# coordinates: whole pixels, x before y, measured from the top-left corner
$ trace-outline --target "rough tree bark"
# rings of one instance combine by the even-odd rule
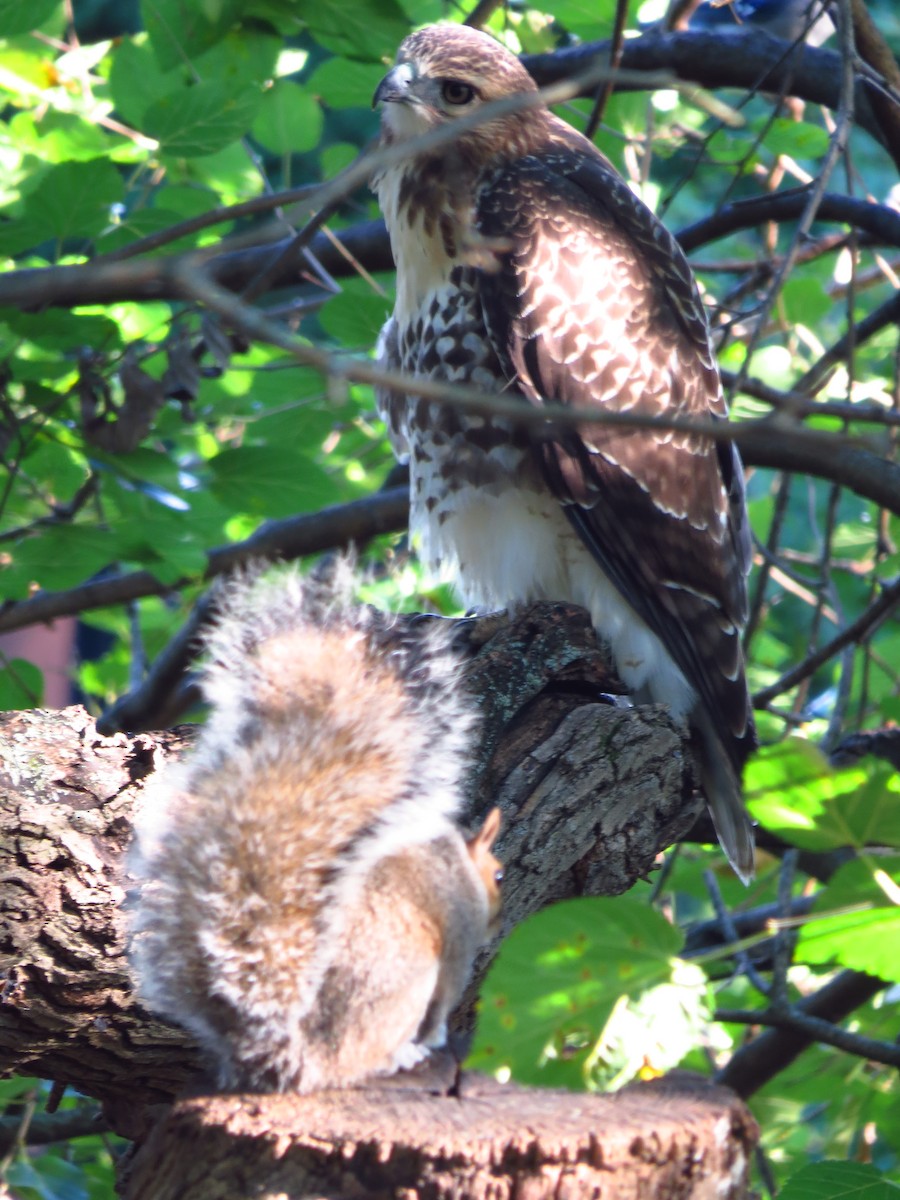
[[[50,1078],[100,1098],[113,1128],[131,1138],[143,1138],[162,1105],[199,1078],[198,1058],[185,1035],[143,1013],[131,996],[125,953],[126,856],[133,810],[148,775],[190,741],[190,730],[102,739],[83,709],[0,715],[0,967],[0,1069]],[[508,868],[503,917],[506,929],[554,899],[587,894],[617,895],[651,870],[657,853],[690,830],[700,806],[693,792],[692,762],[679,730],[658,707],[634,709],[614,700],[620,689],[582,611],[563,605],[540,605],[509,622],[496,617],[460,622],[458,639],[469,657],[467,682],[483,713],[482,734],[469,786],[469,816],[475,821],[496,801],[503,807],[506,823],[500,850]],[[169,1119],[172,1147],[191,1145],[200,1157],[221,1153],[223,1133],[239,1129],[235,1161],[279,1161],[287,1147],[310,1178],[312,1145],[328,1159],[385,1145],[397,1134],[407,1154],[442,1179],[465,1151],[480,1172],[517,1160],[506,1179],[521,1178],[521,1128],[513,1141],[504,1130],[525,1102],[521,1094],[488,1138],[474,1136],[480,1116],[466,1104],[472,1083],[458,1096],[441,1098],[446,1106],[428,1138],[415,1135],[435,1099],[419,1092],[406,1128],[374,1088],[323,1101],[321,1110],[298,1101],[296,1132],[285,1134],[284,1098],[184,1101]],[[631,1196],[648,1171],[682,1181],[659,1196],[699,1196],[717,1171],[730,1171],[727,1196],[744,1196],[745,1173],[735,1167],[750,1140],[746,1118],[719,1091],[697,1101],[706,1116],[689,1119],[690,1134],[677,1134],[679,1104],[651,1097],[629,1143],[624,1131],[631,1117],[626,1102],[607,1097],[621,1152],[587,1134],[605,1108],[578,1096],[545,1101],[572,1116],[572,1140],[549,1137],[547,1158],[540,1135],[546,1102],[537,1096],[523,1123],[534,1131],[535,1196],[567,1163],[623,1178],[623,1189],[609,1195]],[[452,1153],[437,1166],[431,1150],[451,1144],[435,1133],[443,1121],[456,1130]],[[339,1122],[370,1101],[373,1106],[350,1132]],[[149,1196],[144,1157],[133,1195]],[[445,1195],[438,1179],[422,1194]],[[460,1029],[471,1021],[471,1003],[460,1017]],[[159,1165],[159,1143],[148,1160]]]
[[[687,1077],[630,1086],[612,1096],[576,1095],[497,1084],[483,1077],[464,1074],[454,1097],[395,1090],[335,1092],[306,1097],[226,1097],[182,1102],[161,1122],[130,1167],[126,1200],[224,1200],[251,1195],[308,1200],[381,1200],[426,1197],[430,1200],[577,1200],[647,1200],[742,1200],[746,1195],[747,1166],[758,1132],[742,1103],[729,1092]],[[311,1133],[327,1129],[327,1138]]]

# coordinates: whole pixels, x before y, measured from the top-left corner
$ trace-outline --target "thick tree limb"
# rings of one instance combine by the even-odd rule
[[[679,243],[687,253],[736,232],[757,227],[771,221],[796,220],[804,211],[809,199],[809,191],[804,186],[731,203],[680,231],[677,236]],[[863,232],[880,244],[900,246],[900,213],[889,206],[838,194],[826,193],[817,205],[815,221],[846,224]]]
[[[186,255],[146,260],[110,261],[103,259],[81,265],[25,269],[6,273],[0,280],[0,305],[27,309],[150,300],[178,300],[169,264]],[[687,253],[736,231],[761,226],[769,221],[795,219],[804,211],[807,189],[794,189],[727,205],[711,216],[682,230],[676,237]],[[353,259],[370,272],[392,271],[394,266],[387,231],[381,218],[338,230],[337,234],[348,255],[342,254],[331,239],[321,231],[311,239],[310,248],[317,260],[335,279],[355,274]],[[877,243],[900,247],[900,214],[887,206],[836,194],[826,194],[817,208],[816,222],[847,224],[864,232]],[[218,254],[206,255],[206,268],[217,282],[235,292],[242,291],[269,265],[281,259],[291,243],[291,238],[230,251],[226,240]],[[273,276],[272,287],[297,286],[298,280],[295,267]],[[266,198],[278,201],[278,195]]]
[[[33,1113],[28,1123],[24,1143],[29,1147],[52,1144],[81,1137],[92,1136],[105,1131],[106,1127],[98,1111],[86,1111],[78,1110],[50,1113]],[[0,1117],[0,1154],[5,1154],[16,1144],[20,1132],[21,1122],[19,1117]]]
[[[835,110],[840,104],[841,56],[834,51],[806,46],[798,47],[757,29],[751,37],[736,38],[705,30],[670,32],[653,30],[624,43],[621,65],[623,71],[638,73],[671,72],[680,80],[694,82],[708,89],[742,89],[794,96]],[[535,55],[523,55],[523,63],[542,87],[577,75],[592,59],[609,52],[609,42],[597,41]],[[880,141],[883,136],[868,99],[873,90],[872,83],[860,77],[856,82],[855,109],[856,123]],[[620,82],[616,90],[633,91],[639,87],[633,81]]]
[[[52,1078],[106,1101],[107,1117],[116,1130],[131,1136],[143,1127],[145,1107],[179,1092],[198,1071],[198,1062],[181,1032],[149,1018],[133,1003],[124,956],[125,854],[130,836],[132,808],[148,775],[183,746],[187,733],[101,739],[83,709],[6,714],[0,716],[0,954],[4,984],[0,1005],[0,1069]],[[495,617],[460,623],[459,639],[473,654],[467,680],[483,714],[482,739],[470,785],[470,812],[474,817],[498,801],[507,815],[502,851],[508,869],[504,900],[506,929],[552,900],[578,894],[618,894],[651,869],[658,851],[689,831],[700,805],[693,794],[690,759],[668,715],[656,708],[619,707],[600,695],[617,689],[584,612],[564,605],[540,605],[509,625]]]

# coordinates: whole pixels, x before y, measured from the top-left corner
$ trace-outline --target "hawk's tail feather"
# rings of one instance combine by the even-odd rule
[[[744,884],[749,884],[755,875],[755,843],[752,822],[745,808],[741,783],[724,747],[707,720],[693,718],[692,720],[698,735],[694,742],[701,787],[704,793],[719,842],[735,872]]]

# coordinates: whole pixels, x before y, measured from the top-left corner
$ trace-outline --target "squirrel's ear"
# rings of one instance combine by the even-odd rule
[[[478,834],[474,836],[470,844],[472,851],[484,853],[490,852],[499,834],[502,820],[501,810],[496,805],[489,812]]]

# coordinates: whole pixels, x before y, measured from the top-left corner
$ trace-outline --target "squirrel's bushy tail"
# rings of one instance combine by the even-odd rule
[[[225,589],[208,642],[204,689],[212,710],[190,754],[149,786],[137,825],[136,874],[146,882],[133,921],[132,957],[145,1003],[189,1028],[223,1064],[221,1083],[230,1083],[229,1058],[252,1059],[248,1014],[271,1026],[263,1054],[274,1065],[302,1058],[299,1027],[329,968],[342,921],[371,866],[395,850],[442,836],[457,810],[472,714],[458,686],[458,666],[445,634],[423,627],[423,637],[401,637],[387,617],[349,603],[351,569],[344,564],[330,583],[304,581],[295,570],[274,579],[248,578]]]

